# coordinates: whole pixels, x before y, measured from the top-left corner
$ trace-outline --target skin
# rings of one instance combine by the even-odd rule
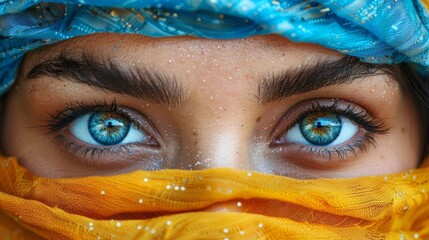
[[[27,55],[16,83],[7,96],[1,136],[1,144],[5,154],[18,157],[22,165],[37,175],[49,177],[76,177],[94,175],[112,175],[140,169],[148,170],[169,168],[194,169],[225,167],[250,170],[299,178],[344,178],[368,175],[381,175],[415,168],[420,162],[423,149],[423,136],[419,130],[422,126],[414,104],[409,95],[396,80],[385,74],[357,79],[350,83],[325,87],[265,104],[258,103],[256,96],[258,82],[274,73],[296,69],[312,61],[342,58],[342,54],[311,44],[293,43],[279,36],[261,36],[237,40],[209,40],[187,37],[153,39],[141,36],[105,34],[77,38],[33,51]],[[59,134],[75,140],[67,129],[51,134],[45,123],[53,113],[64,111],[65,105],[80,102],[91,104],[95,101],[116,101],[117,105],[126,107],[153,125],[159,148],[134,144],[130,149],[131,153],[102,154],[90,159],[66,150],[61,143],[52,140]],[[30,80],[24,78],[34,66],[63,50],[110,58],[121,65],[137,67],[141,66],[174,77],[185,90],[185,104],[175,107],[145,101],[122,94],[113,93],[62,79],[45,76]],[[349,154],[342,159],[335,155],[330,157],[299,149],[299,144],[287,144],[283,146],[273,146],[273,141],[282,134],[299,114],[299,110],[289,111],[299,104],[307,106],[318,99],[333,102],[337,99],[370,112],[372,117],[382,121],[389,130],[386,134],[375,134],[374,144],[365,143],[366,150],[356,149],[356,154]],[[360,133],[365,131],[358,125]],[[356,140],[355,136],[349,142]]]

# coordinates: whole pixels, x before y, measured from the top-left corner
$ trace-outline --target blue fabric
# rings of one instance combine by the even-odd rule
[[[0,0],[0,95],[9,88],[16,76],[19,65],[25,52],[38,47],[77,36],[100,32],[131,33],[157,37],[188,35],[210,38],[240,38],[258,34],[279,34],[298,42],[312,42],[359,58],[363,61],[375,63],[386,63],[413,62],[429,70],[429,14],[418,0],[338,0],[316,1],[281,0],[168,0],[52,0],[48,2],[40,0]]]

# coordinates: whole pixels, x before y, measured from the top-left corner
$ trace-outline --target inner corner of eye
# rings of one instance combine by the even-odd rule
[[[358,133],[359,129],[359,127],[353,122],[348,118],[344,117],[340,117],[341,121],[341,130],[337,138],[329,145],[337,145],[342,144],[352,139]]]

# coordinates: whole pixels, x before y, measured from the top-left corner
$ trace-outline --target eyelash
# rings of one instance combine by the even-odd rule
[[[305,145],[301,145],[299,149],[301,151],[309,152],[315,154],[319,157],[326,154],[331,161],[333,153],[337,155],[338,159],[343,160],[348,157],[350,153],[357,157],[356,150],[367,151],[368,145],[376,146],[375,138],[377,135],[388,134],[389,129],[383,121],[374,117],[367,111],[349,103],[346,108],[340,108],[340,100],[335,100],[333,104],[328,105],[324,105],[319,101],[313,102],[310,108],[300,113],[288,126],[286,130],[282,132],[282,135],[276,138],[272,145],[280,145],[284,143],[278,143],[278,139],[282,136],[298,123],[300,123],[307,115],[317,112],[327,112],[339,115],[348,118],[357,124],[366,131],[363,137],[353,143],[338,147],[318,147]]]
[[[364,136],[360,139],[351,144],[338,147],[320,147],[301,145],[299,149],[301,151],[309,152],[318,156],[323,155],[327,155],[328,159],[332,159],[332,155],[336,155],[341,160],[345,159],[351,153],[356,157],[356,150],[366,151],[369,144],[375,146],[375,136],[388,133],[389,129],[382,120],[375,118],[367,111],[350,104],[345,108],[339,107],[340,103],[337,99],[333,104],[327,105],[322,105],[319,101],[311,103],[311,107],[300,113],[288,126],[281,136],[276,138],[272,145],[283,145],[277,142],[279,138],[308,115],[317,112],[327,112],[340,115],[348,118],[357,124],[365,130]],[[65,128],[75,120],[80,117],[91,112],[111,112],[119,114],[125,117],[139,129],[143,129],[142,124],[134,119],[125,111],[117,105],[116,100],[111,102],[103,101],[95,101],[91,104],[80,102],[76,102],[75,106],[68,103],[63,111],[59,111],[54,114],[49,114],[50,118],[47,122],[46,126],[50,131],[50,133],[56,133]],[[106,154],[130,153],[129,147],[134,144],[129,144],[117,146],[101,147],[86,146],[79,144],[63,135],[57,135],[54,140],[62,145],[66,151],[83,156],[84,161],[88,158],[92,160]]]
[[[91,112],[112,112],[123,116],[126,118],[139,129],[144,129],[141,123],[130,116],[131,115],[116,104],[116,99],[109,103],[106,101],[99,101],[95,100],[93,104],[90,104],[82,102],[76,102],[75,107],[68,103],[63,111],[58,111],[54,114],[49,114],[50,118],[47,122],[46,127],[50,130],[50,134],[59,132],[68,126],[75,120],[82,116]],[[130,153],[129,147],[134,145],[132,144],[105,147],[85,146],[77,143],[64,135],[57,135],[53,140],[63,146],[66,151],[83,156],[84,161],[88,159],[92,160],[97,157],[108,154]],[[150,134],[145,131],[149,136]]]

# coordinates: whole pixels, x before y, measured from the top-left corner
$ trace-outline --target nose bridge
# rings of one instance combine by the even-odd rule
[[[244,110],[249,103],[254,87],[252,62],[243,61],[236,57],[225,58],[222,54],[218,56],[218,49],[212,46],[210,51],[197,52],[190,51],[196,59],[198,53],[201,57],[212,61],[194,62],[185,63],[197,66],[185,74],[188,81],[185,87],[190,90],[188,94],[189,100],[180,114],[182,119],[187,119],[180,123],[183,128],[181,135],[180,163],[175,165],[185,169],[200,169],[222,167],[242,169],[250,169],[248,144],[251,130],[246,123],[250,119],[248,111]]]
[[[183,169],[196,169],[217,168],[224,167],[240,169],[251,169],[249,158],[248,141],[249,138],[248,131],[243,129],[239,124],[239,119],[228,118],[218,122],[218,124],[210,126],[211,125],[204,122],[194,122],[192,128],[192,129],[187,130],[192,132],[192,137],[182,141],[180,159],[176,159],[181,162],[174,164]]]
[[[220,127],[218,132],[212,134],[212,138],[203,140],[201,141],[205,141],[205,146],[211,146],[210,151],[207,151],[207,155],[212,159],[211,163],[213,167],[229,167],[239,169],[249,169],[248,162],[249,157],[248,154],[248,146],[247,141],[248,137],[245,131],[241,131],[241,129],[237,126],[235,126],[239,124],[235,124],[231,126]]]

